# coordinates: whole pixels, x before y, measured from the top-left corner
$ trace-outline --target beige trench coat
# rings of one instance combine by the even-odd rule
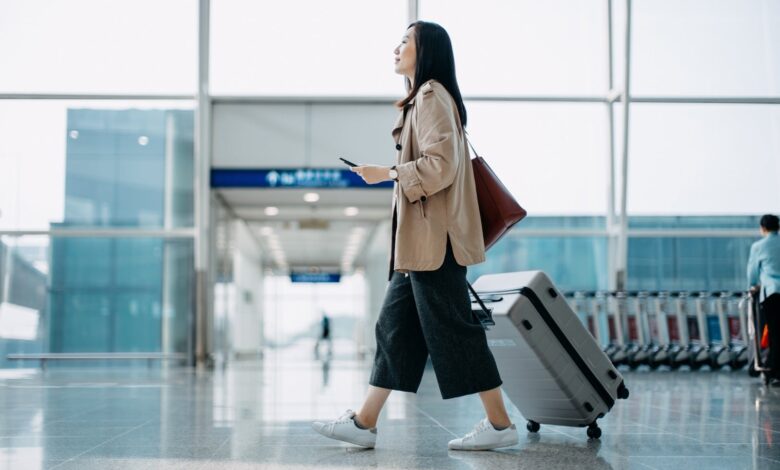
[[[455,259],[462,267],[484,262],[485,251],[472,166],[465,139],[460,127],[460,120],[455,102],[446,89],[438,82],[431,80],[423,85],[407,107],[406,112],[401,112],[392,132],[398,151],[396,159],[398,182],[394,187],[393,204],[393,240],[391,252],[391,271],[432,271],[442,266],[445,256],[448,235]]]

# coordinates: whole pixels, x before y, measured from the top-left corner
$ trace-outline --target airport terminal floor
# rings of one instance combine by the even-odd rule
[[[319,469],[328,468],[425,469],[660,469],[681,468],[780,469],[780,387],[767,387],[742,371],[623,371],[632,396],[617,403],[610,414],[600,421],[603,434],[600,440],[588,440],[584,429],[544,425],[538,434],[527,433],[522,415],[510,404],[508,409],[520,432],[520,443],[512,448],[483,452],[448,451],[446,442],[469,431],[483,415],[477,395],[442,401],[431,367],[426,372],[418,394],[393,393],[379,421],[377,447],[371,451],[329,440],[311,431],[311,420],[334,418],[348,408],[358,408],[366,387],[371,362],[336,355],[328,361],[316,360],[298,351],[283,350],[267,354],[263,360],[234,362],[228,369],[204,372],[181,368],[63,368],[3,370],[0,376],[0,468],[19,469],[248,469],[252,468]]]

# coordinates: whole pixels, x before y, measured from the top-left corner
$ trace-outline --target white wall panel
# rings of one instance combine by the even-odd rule
[[[247,104],[219,104],[215,106],[214,123],[213,166],[217,168],[320,167],[342,168],[343,164],[338,160],[340,156],[359,163],[392,164],[395,157],[395,144],[390,134],[398,112],[392,104],[312,104],[300,103],[278,104],[251,103]]]
[[[356,163],[370,163],[386,165],[392,165],[396,155],[395,144],[391,135],[392,127],[399,112],[393,105],[357,105],[315,105],[311,107],[311,166],[318,167],[341,166],[340,161],[336,159],[341,156]]]
[[[220,168],[298,167],[304,166],[306,156],[305,121],[305,104],[221,104],[214,107],[213,120],[213,166]]]

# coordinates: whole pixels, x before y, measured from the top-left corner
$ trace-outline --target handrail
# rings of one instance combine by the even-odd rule
[[[45,369],[47,361],[54,360],[147,360],[150,367],[153,360],[186,360],[189,356],[185,353],[166,353],[144,352],[111,352],[97,353],[83,352],[81,353],[21,353],[9,354],[5,357],[9,360],[36,360],[40,361],[40,368]]]
[[[86,353],[24,353],[8,354],[6,359],[17,360],[22,360],[26,359],[37,360],[43,359],[60,360],[107,359],[187,359],[186,353],[155,353],[133,352],[99,353]]]

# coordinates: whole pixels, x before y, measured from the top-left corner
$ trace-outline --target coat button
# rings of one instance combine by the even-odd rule
[[[422,202],[426,202],[427,201],[427,197],[423,195],[423,197],[422,195],[420,199]]]
[[[395,148],[400,151],[402,148],[401,144],[396,144]]]

